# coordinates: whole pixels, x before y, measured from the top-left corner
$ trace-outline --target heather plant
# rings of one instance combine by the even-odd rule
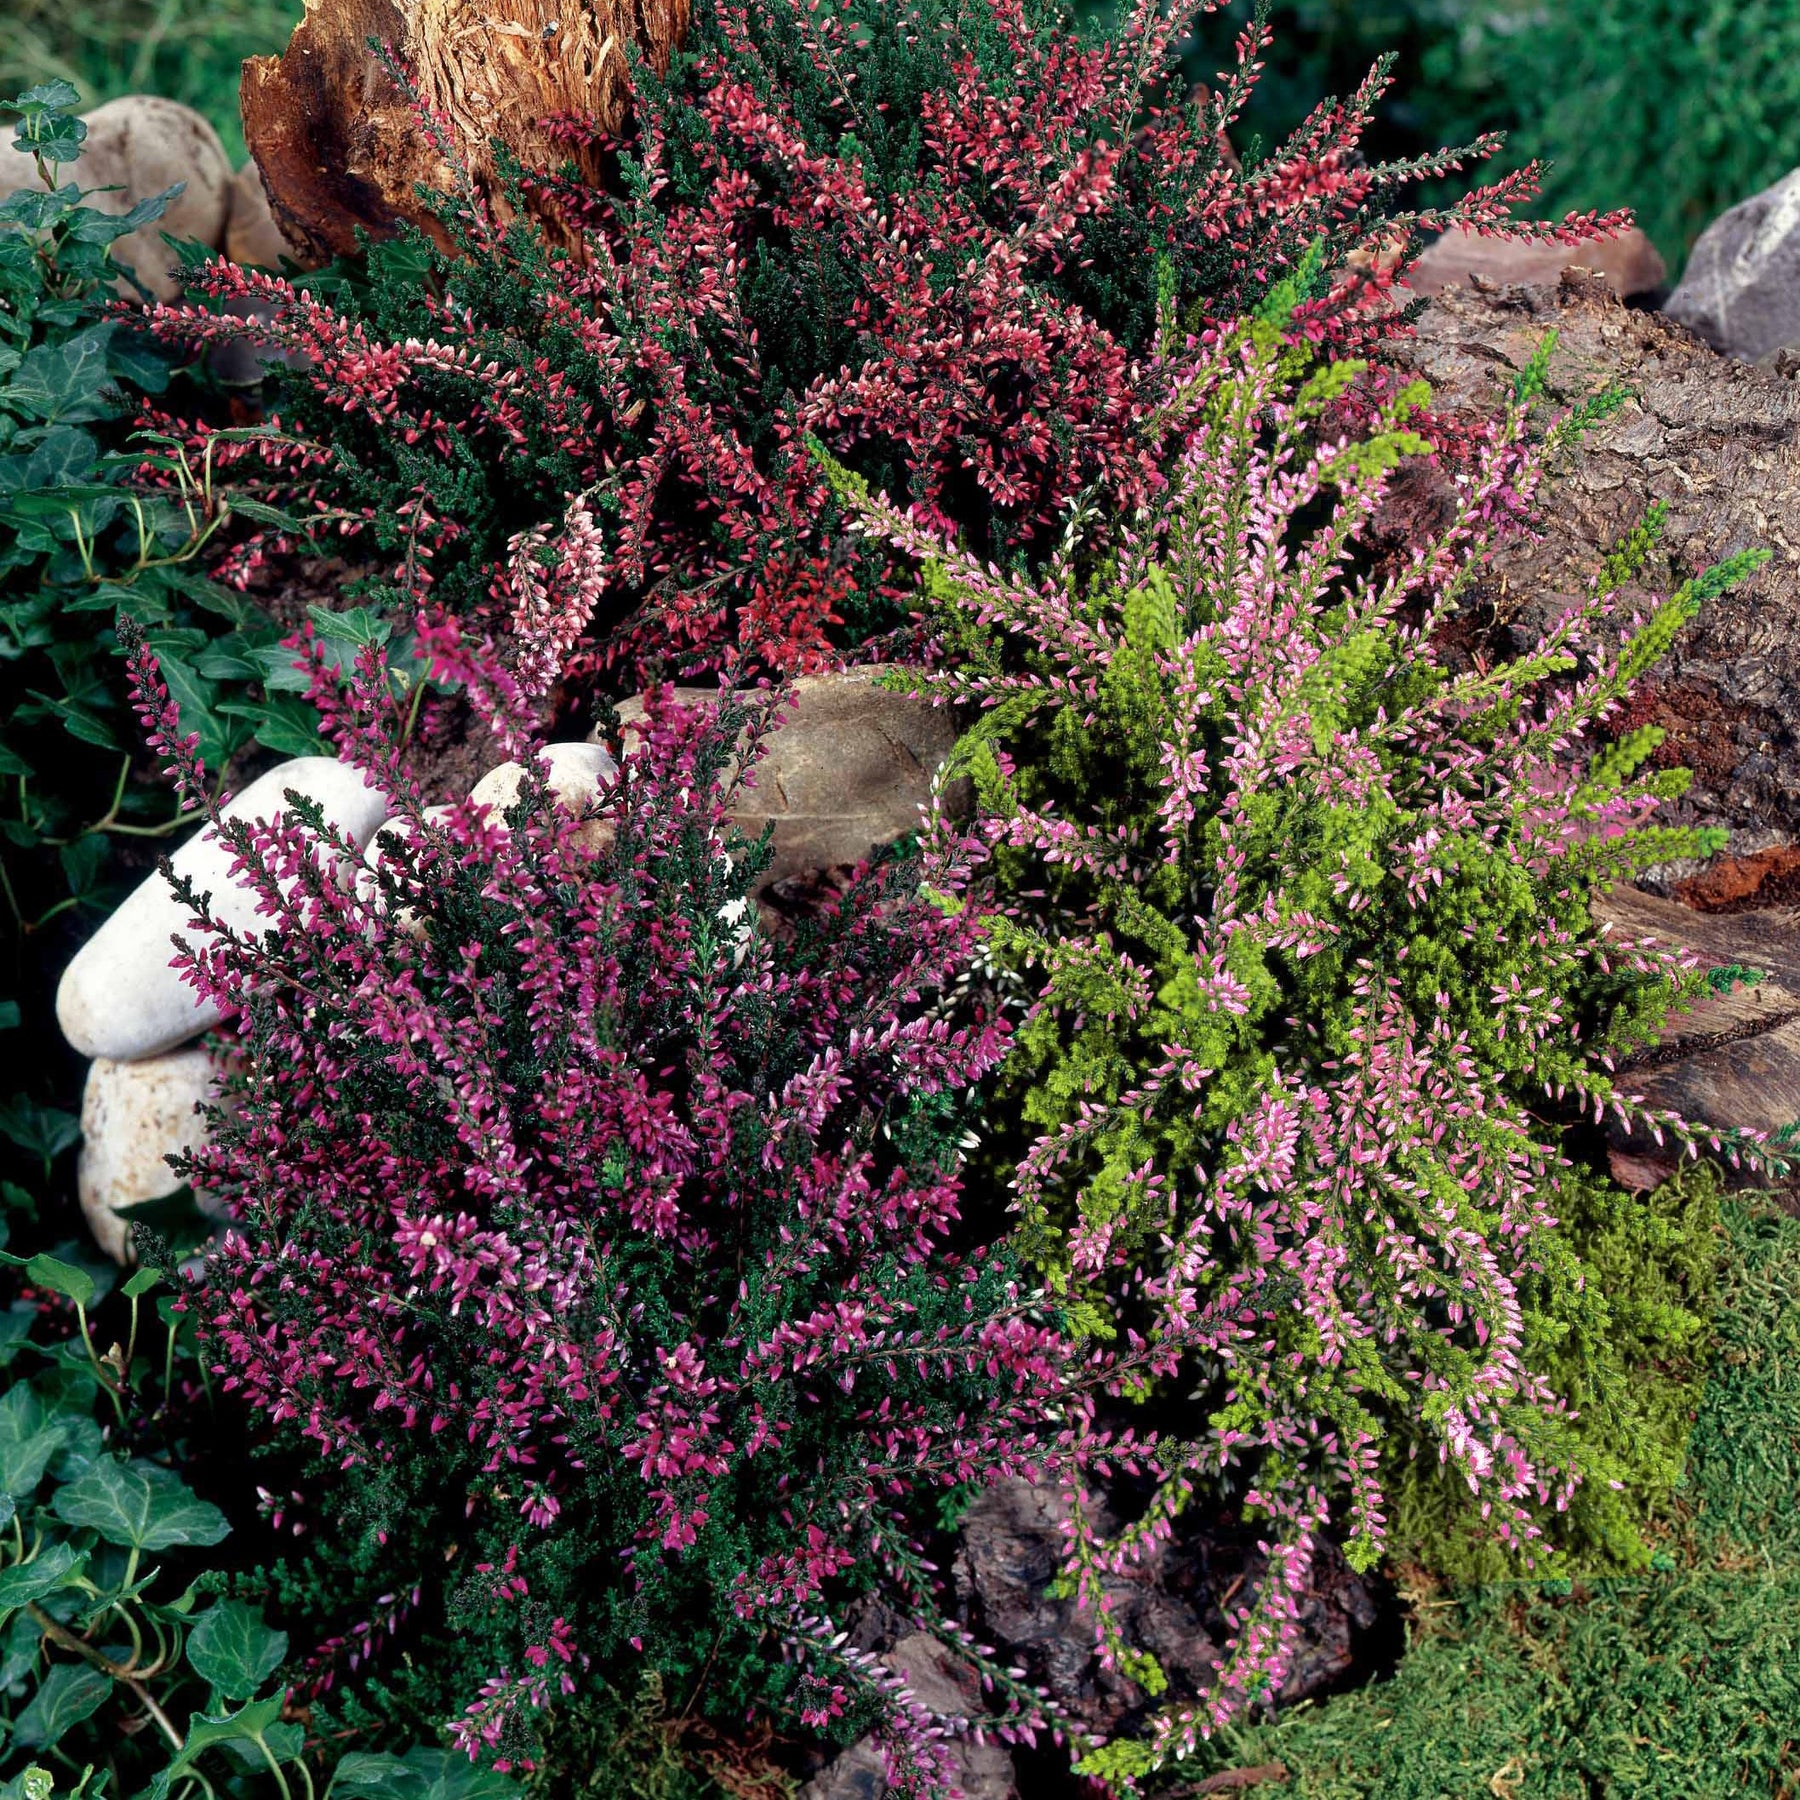
[[[686,710],[658,692],[646,734],[587,816],[562,811],[539,776],[500,814],[465,802],[433,819],[402,768],[374,650],[346,691],[318,656],[312,694],[338,747],[381,784],[393,807],[380,866],[349,878],[352,851],[299,796],[279,821],[218,827],[269,920],[257,935],[225,930],[189,888],[196,933],[177,965],[227,1009],[237,1068],[188,1177],[229,1204],[235,1224],[189,1292],[217,1380],[311,1467],[269,1500],[273,1526],[302,1540],[268,1579],[279,1596],[305,1594],[313,1643],[295,1687],[339,1731],[447,1720],[454,1743],[501,1766],[533,1762],[542,1708],[660,1677],[698,1710],[743,1719],[746,1707],[835,1736],[875,1728],[897,1792],[937,1792],[944,1730],[878,1662],[842,1641],[831,1611],[868,1591],[969,1655],[999,1695],[984,1729],[1029,1733],[1045,1706],[940,1618],[918,1539],[943,1489],[1142,1452],[1093,1428],[1087,1389],[1107,1367],[1076,1363],[1007,1252],[960,1228],[957,1174],[976,1083],[998,1062],[1006,1032],[992,1012],[948,1005],[973,940],[974,918],[925,903],[904,863],[863,872],[826,915],[779,944],[760,929],[750,891],[765,851],[731,834],[729,761],[749,778],[771,719],[768,698]],[[506,747],[524,756],[511,680],[446,625],[425,632],[438,672],[465,683]],[[146,653],[139,654],[143,707],[187,794],[203,805],[207,784]],[[936,879],[958,885],[948,851]]]
[[[1387,77],[1380,67],[1349,101],[1323,104],[1279,150],[1252,168],[1235,166],[1220,139],[1253,87],[1269,32],[1260,10],[1240,33],[1234,68],[1211,98],[1185,98],[1174,48],[1201,5],[1133,5],[1110,33],[1083,34],[1048,0],[861,0],[840,8],[711,0],[696,7],[687,49],[663,81],[641,68],[631,127],[613,144],[568,121],[572,161],[565,171],[516,171],[492,194],[464,180],[436,230],[371,247],[364,262],[295,283],[217,262],[195,272],[196,304],[157,311],[154,329],[181,344],[237,340],[281,356],[267,438],[219,448],[237,489],[302,520],[236,536],[223,568],[230,579],[309,532],[364,560],[370,602],[407,619],[421,602],[538,640],[546,603],[557,619],[549,660],[714,667],[745,654],[777,672],[819,667],[904,620],[889,558],[847,538],[802,436],[813,432],[887,494],[1002,560],[1041,553],[1072,496],[1097,489],[1117,513],[1146,503],[1187,420],[1169,396],[1184,337],[1240,314],[1305,265],[1295,330],[1355,350],[1401,328],[1388,271],[1349,270],[1347,253],[1378,238],[1406,250],[1449,222],[1573,240],[1617,226],[1622,215],[1515,226],[1507,209],[1534,191],[1528,169],[1433,212],[1400,209],[1403,188],[1493,154],[1497,138],[1403,163],[1368,165],[1356,145]]]
[[[1285,1674],[1311,1554],[1326,1530],[1366,1569],[1387,1546],[1393,1466],[1416,1454],[1465,1487],[1490,1540],[1527,1555],[1582,1487],[1629,1473],[1632,1409],[1620,1360],[1579,1369],[1580,1419],[1553,1383],[1551,1346],[1609,1329],[1564,1218],[1599,1229],[1567,1128],[1613,1115],[1699,1153],[1695,1134],[1615,1081],[1614,1064],[1704,979],[1674,950],[1610,936],[1594,922],[1592,897],[1646,865],[1715,848],[1718,835],[1655,822],[1683,775],[1639,772],[1657,734],[1605,735],[1608,720],[1684,619],[1757,561],[1733,557],[1639,616],[1622,598],[1655,535],[1655,517],[1619,547],[1586,595],[1513,663],[1453,667],[1435,642],[1495,534],[1530,516],[1540,458],[1521,439],[1541,357],[1462,484],[1454,521],[1391,568],[1356,564],[1357,543],[1398,459],[1424,447],[1406,422],[1423,389],[1398,392],[1372,435],[1355,442],[1319,429],[1354,365],[1308,365],[1270,316],[1221,339],[1195,374],[1204,422],[1118,555],[1083,558],[1081,517],[1040,581],[994,568],[836,471],[865,528],[923,563],[936,666],[890,679],[982,711],[955,764],[975,778],[1002,903],[989,922],[996,956],[1027,979],[1030,997],[993,1116],[1014,1121],[1012,1183],[1022,1242],[1079,1331],[1145,1347],[1162,1416],[1184,1441],[1142,1513],[1114,1543],[1096,1541],[1077,1500],[1065,1581],[1092,1603],[1104,1658],[1155,1691],[1161,1675],[1098,1606],[1100,1580],[1157,1541],[1199,1488],[1228,1495],[1267,1530],[1268,1566],[1208,1695],[1167,1709],[1141,1744],[1108,1746],[1082,1766],[1116,1776],[1180,1755]],[[1756,1139],[1710,1140],[1733,1157],[1769,1155]],[[1630,1535],[1602,1510],[1588,1519],[1593,1535]]]

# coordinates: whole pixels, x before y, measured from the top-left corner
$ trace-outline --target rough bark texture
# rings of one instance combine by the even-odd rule
[[[687,28],[689,0],[351,0],[306,0],[306,13],[283,56],[250,59],[244,66],[241,94],[245,133],[282,234],[310,260],[323,261],[352,249],[357,227],[379,235],[407,220],[439,233],[415,190],[420,183],[448,193],[456,180],[450,162],[422,131],[406,97],[369,51],[369,38],[391,46],[412,70],[422,98],[443,127],[453,159],[492,197],[495,138],[506,144],[526,167],[558,165],[568,158],[541,127],[545,118],[576,113],[609,129],[621,123],[629,101],[629,51],[633,45],[660,71]]]
[[[1610,545],[1659,499],[1669,508],[1661,550],[1644,579],[1661,592],[1727,554],[1761,545],[1773,553],[1767,567],[1688,626],[1637,702],[1632,722],[1654,721],[1670,732],[1658,761],[1696,771],[1686,816],[1724,821],[1734,829],[1733,853],[1757,851],[1800,836],[1800,358],[1764,369],[1721,358],[1688,331],[1657,314],[1626,309],[1596,280],[1570,276],[1559,287],[1448,291],[1425,310],[1413,341],[1396,346],[1399,356],[1432,383],[1436,408],[1490,417],[1515,372],[1550,327],[1560,335],[1549,369],[1553,398],[1572,402],[1616,380],[1634,395],[1622,410],[1561,459],[1548,488],[1543,540],[1505,546],[1475,593],[1466,616],[1471,630],[1502,650],[1516,646],[1584,588]],[[1420,468],[1400,484],[1393,515],[1439,512],[1449,500],[1444,477]]]
[[[1658,723],[1670,733],[1656,760],[1695,771],[1695,783],[1676,816],[1731,826],[1729,853],[1708,865],[1665,870],[1659,894],[1624,890],[1608,903],[1615,928],[1685,945],[1710,966],[1738,964],[1767,972],[1764,982],[1705,1000],[1627,1068],[1625,1087],[1700,1124],[1778,1131],[1800,1118],[1800,913],[1790,909],[1800,897],[1800,356],[1759,368],[1721,356],[1683,327],[1655,313],[1627,310],[1595,279],[1567,276],[1557,288],[1457,289],[1432,302],[1400,356],[1432,384],[1438,409],[1490,416],[1510,378],[1550,327],[1560,335],[1549,369],[1554,397],[1571,402],[1616,381],[1633,394],[1625,408],[1562,458],[1546,488],[1542,539],[1506,545],[1475,591],[1456,633],[1469,652],[1503,655],[1525,643],[1590,580],[1610,544],[1661,499],[1669,510],[1660,554],[1643,579],[1660,592],[1730,553],[1761,546],[1773,553],[1762,571],[1689,624],[1621,723]],[[1613,1169],[1629,1186],[1647,1186],[1671,1172],[1674,1159],[1646,1137],[1613,1138]],[[1419,468],[1396,491],[1390,525],[1443,512],[1450,494],[1441,474]]]

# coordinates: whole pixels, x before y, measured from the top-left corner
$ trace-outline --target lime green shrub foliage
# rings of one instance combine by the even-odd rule
[[[1353,364],[1312,370],[1262,321],[1218,348],[1191,378],[1206,395],[1205,421],[1128,557],[1084,570],[1078,531],[1040,586],[982,567],[880,502],[861,501],[867,526],[929,561],[925,588],[944,654],[919,687],[987,710],[961,747],[993,839],[1002,902],[994,946],[1034,987],[1000,1097],[1018,1125],[1015,1185],[1023,1243],[1079,1326],[1159,1347],[1158,1391],[1189,1443],[1140,1521],[1112,1546],[1074,1530],[1068,1580],[1084,1593],[1158,1537],[1202,1481],[1236,1495],[1271,1540],[1270,1567],[1211,1694],[1159,1721],[1145,1755],[1182,1755],[1243,1693],[1280,1682],[1312,1544],[1329,1526],[1364,1567],[1387,1545],[1391,1467],[1416,1452],[1465,1486],[1495,1542],[1529,1549],[1583,1481],[1668,1474],[1669,1444],[1629,1445],[1653,1410],[1622,1392],[1632,1331],[1691,1338],[1694,1323],[1680,1294],[1621,1295],[1629,1331],[1598,1356],[1611,1326],[1564,1217],[1617,1257],[1607,1207],[1566,1159],[1557,1120],[1612,1110],[1694,1145],[1680,1121],[1648,1114],[1609,1072],[1701,978],[1670,953],[1602,937],[1589,899],[1646,864],[1711,848],[1716,838],[1654,823],[1686,777],[1637,773],[1658,736],[1636,731],[1583,762],[1582,749],[1697,605],[1756,561],[1726,564],[1637,619],[1620,614],[1618,595],[1655,538],[1655,519],[1619,548],[1587,597],[1514,665],[1453,673],[1432,642],[1494,535],[1531,508],[1537,463],[1520,442],[1542,355],[1463,485],[1455,522],[1389,577],[1353,573],[1354,548],[1396,460],[1420,447],[1404,420],[1425,393],[1402,393],[1368,442],[1317,441]],[[1582,1521],[1581,1538],[1640,1556],[1626,1508],[1598,1504]],[[1102,1652],[1153,1686],[1157,1674],[1101,1617]],[[1560,1366],[1591,1421],[1552,1382]]]
[[[1579,1288],[1545,1274],[1528,1276],[1520,1288],[1527,1365],[1540,1370],[1578,1418],[1586,1479],[1553,1525],[1547,1566],[1560,1572],[1607,1574],[1648,1567],[1680,1481],[1701,1378],[1713,1303],[1719,1183],[1709,1169],[1691,1169],[1643,1199],[1572,1169],[1562,1187],[1561,1227],[1585,1274]],[[1413,1459],[1394,1472],[1393,1553],[1462,1587],[1515,1577],[1519,1561],[1491,1539],[1464,1486],[1429,1459]]]
[[[1422,1606],[1397,1677],[1256,1730],[1224,1732],[1207,1754],[1222,1769],[1280,1759],[1293,1774],[1282,1800],[1424,1800],[1496,1794],[1511,1800],[1735,1800],[1742,1796],[1790,1796],[1800,1782],[1800,1476],[1800,1220],[1728,1201],[1712,1364],[1692,1437],[1679,1532],[1653,1572],[1613,1581],[1496,1584]]]

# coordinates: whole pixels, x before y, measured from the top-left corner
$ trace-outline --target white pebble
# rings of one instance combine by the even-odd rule
[[[97,1244],[114,1262],[131,1261],[128,1221],[119,1215],[125,1209],[175,1193],[182,1181],[166,1162],[168,1156],[197,1149],[205,1139],[205,1120],[195,1107],[212,1097],[214,1066],[203,1047],[191,1047],[166,1055],[127,1063],[99,1057],[89,1067],[81,1115],[83,1142],[78,1161],[77,1181],[80,1204]]]
[[[596,800],[616,773],[616,762],[603,747],[586,742],[543,745],[533,761],[548,764],[547,778],[552,795],[571,813],[579,814]],[[496,823],[504,823],[497,815],[517,801],[526,773],[522,763],[508,761],[485,773],[471,790],[470,800],[493,809]],[[591,853],[604,848],[611,840],[614,829],[610,820],[590,820],[577,835],[577,845]]]
[[[152,873],[101,926],[66,969],[57,994],[57,1018],[66,1038],[82,1054],[129,1061],[158,1055],[214,1027],[222,1016],[217,1004],[202,1001],[171,966],[173,936],[197,937],[187,930],[190,916],[159,872]],[[279,816],[285,791],[292,789],[321,803],[325,818],[361,848],[386,815],[386,797],[366,785],[361,771],[332,757],[295,758],[274,768],[244,789],[224,810],[227,819]],[[267,926],[253,891],[230,881],[231,855],[208,826],[173,853],[176,874],[190,877],[201,894],[210,891],[214,915],[233,929],[255,932]]]

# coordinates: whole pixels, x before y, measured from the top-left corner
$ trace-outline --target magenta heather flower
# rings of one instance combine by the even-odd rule
[[[397,1624],[462,1745],[519,1765],[531,1759],[537,1709],[595,1678],[631,1691],[646,1664],[727,1712],[766,1706],[850,1733],[890,1721],[898,1792],[936,1765],[914,1757],[906,1707],[838,1644],[795,1623],[874,1585],[924,1629],[946,1629],[912,1536],[930,1522],[929,1496],[959,1484],[1141,1457],[1146,1446],[1094,1430],[1089,1393],[1102,1378],[1068,1347],[1006,1254],[965,1225],[956,1173],[979,1082],[1001,1058],[1004,1025],[954,992],[973,945],[973,917],[944,903],[962,881],[953,845],[934,868],[931,904],[904,860],[861,872],[825,916],[779,943],[757,928],[749,892],[765,853],[732,834],[726,782],[752,771],[779,700],[762,693],[691,711],[654,695],[646,733],[585,820],[564,811],[536,777],[503,814],[465,803],[435,822],[398,766],[374,654],[346,690],[318,658],[313,693],[334,738],[389,793],[396,822],[373,874],[348,878],[353,851],[301,800],[276,822],[220,825],[268,928],[244,935],[219,926],[200,895],[181,967],[227,1010],[235,1076],[187,1175],[229,1204],[233,1226],[189,1292],[224,1388],[321,1459],[294,1513],[311,1583],[343,1583],[315,1617],[311,1685],[338,1706],[364,1691]],[[448,625],[420,632],[437,664],[502,719],[518,695]],[[172,763],[198,776],[141,646],[138,689]],[[1019,1686],[993,1725],[1042,1718]]]

